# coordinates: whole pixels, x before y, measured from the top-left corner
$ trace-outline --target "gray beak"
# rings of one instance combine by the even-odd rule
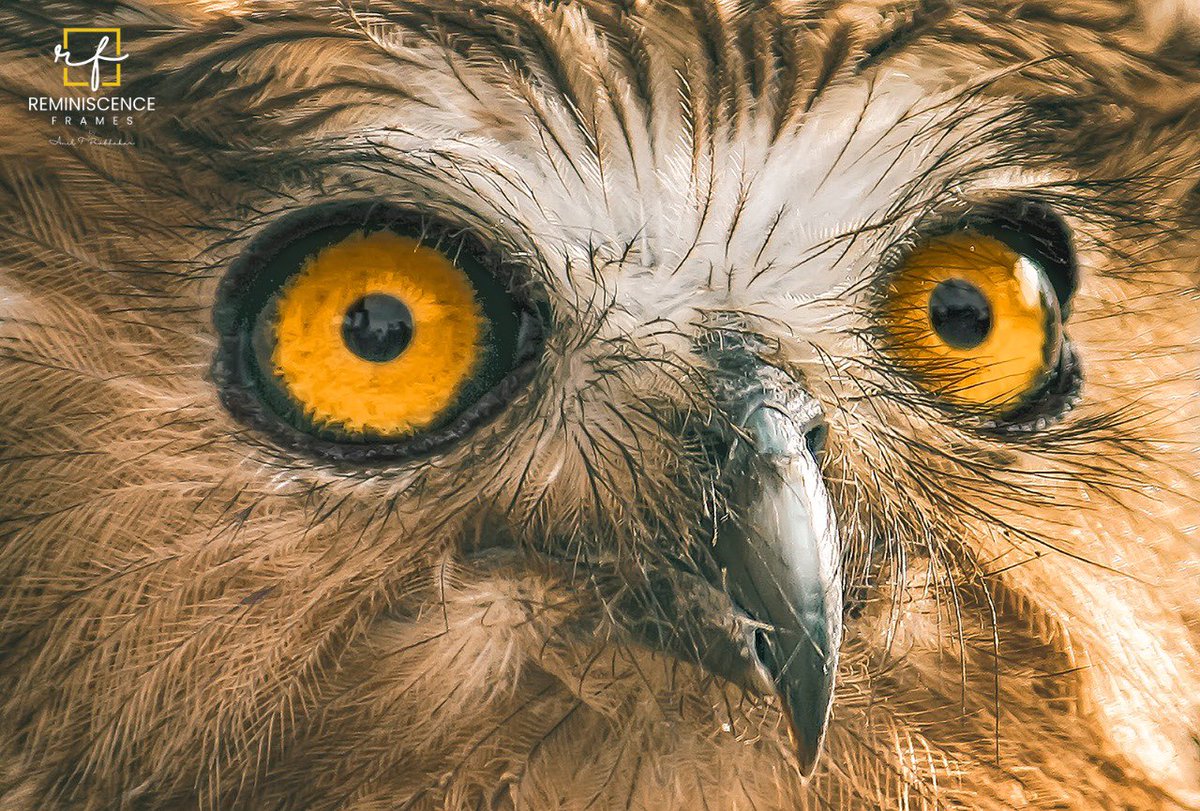
[[[719,372],[718,397],[735,431],[723,474],[731,497],[730,514],[719,528],[714,556],[724,572],[731,596],[741,609],[763,625],[755,653],[782,703],[802,775],[811,775],[820,752],[831,710],[842,629],[841,547],[834,514],[817,459],[826,432],[821,408],[798,380],[759,359],[753,344],[741,336],[723,336],[710,350]]]

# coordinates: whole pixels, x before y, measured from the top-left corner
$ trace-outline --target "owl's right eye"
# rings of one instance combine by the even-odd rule
[[[904,262],[892,272],[882,296],[881,317],[889,350],[909,376],[945,403],[980,416],[995,429],[1017,432],[1046,425],[1064,415],[1078,399],[1082,380],[1081,366],[1066,332],[1071,302],[1077,283],[1066,229],[1048,212],[1032,205],[1014,205],[1003,215],[963,221],[956,230],[927,239],[910,251]]]
[[[482,245],[467,233],[406,213],[374,206],[365,213],[353,207],[321,210],[318,217],[305,217],[299,230],[267,232],[265,245],[250,250],[227,280],[216,316],[223,340],[217,368],[222,373],[226,401],[235,413],[309,448],[334,451],[337,457],[397,458],[423,453],[461,437],[497,410],[514,392],[540,350],[541,324],[538,311]]]
[[[1041,268],[994,238],[967,231],[936,238],[917,248],[891,282],[885,316],[895,351],[921,381],[952,402],[1002,412],[1010,409],[1043,386],[1056,367],[1064,344],[1063,321],[1054,291]]]

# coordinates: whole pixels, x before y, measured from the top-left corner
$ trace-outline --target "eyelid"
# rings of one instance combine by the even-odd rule
[[[892,276],[902,268],[908,257],[921,246],[938,237],[966,230],[972,230],[1000,241],[1019,253],[1035,260],[1046,274],[1057,295],[1064,322],[1070,318],[1072,299],[1079,286],[1079,269],[1072,230],[1065,219],[1049,203],[1034,197],[1011,194],[971,202],[962,200],[933,208],[885,247],[869,282],[874,292],[884,289]],[[1052,233],[1061,244],[1051,249],[1047,246],[1040,248],[1020,244],[1017,232],[1022,221],[1021,216],[1036,225],[1039,235],[1045,237]],[[871,310],[877,310],[878,301],[874,301]]]
[[[253,234],[240,238],[246,245],[233,260],[220,283],[214,314],[217,330],[229,328],[238,316],[238,304],[255,289],[254,267],[261,265],[280,249],[318,231],[343,225],[350,229],[383,227],[390,223],[399,230],[422,232],[436,222],[436,228],[446,239],[465,234],[481,248],[480,255],[520,302],[540,311],[543,316],[551,315],[544,290],[547,286],[546,275],[539,255],[522,241],[520,245],[505,236],[505,231],[465,211],[453,218],[440,207],[435,215],[426,211],[418,203],[396,202],[369,197],[357,197],[352,199],[314,203],[297,210],[274,213],[272,221]]]

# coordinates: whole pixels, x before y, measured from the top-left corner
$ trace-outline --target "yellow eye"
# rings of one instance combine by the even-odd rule
[[[505,405],[531,375],[542,338],[541,309],[527,300],[526,267],[510,265],[466,229],[379,202],[319,205],[276,223],[249,246],[224,280],[214,315],[222,341],[214,371],[226,405],[234,414],[288,444],[346,462],[401,458],[428,453],[460,438]]]
[[[963,232],[935,238],[916,250],[894,276],[887,291],[884,312],[885,328],[896,355],[927,388],[954,403],[993,412],[1007,412],[1017,407],[1046,384],[1057,368],[1063,349],[1063,326],[1058,300],[1046,275],[1037,263],[994,238],[971,232]]]
[[[359,433],[400,436],[431,426],[452,403],[479,363],[484,319],[469,277],[442,253],[413,239],[384,231],[368,235],[356,234],[315,254],[280,291],[269,329],[271,369],[314,424]]]

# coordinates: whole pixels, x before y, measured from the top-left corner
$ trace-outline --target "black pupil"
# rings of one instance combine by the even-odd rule
[[[405,350],[411,341],[413,333],[413,321],[411,312],[405,304],[396,298],[385,294],[371,293],[359,299],[347,309],[343,319],[342,334],[345,344],[355,355],[367,361],[382,363],[393,360]]]
[[[981,290],[970,282],[960,279],[952,279],[941,282],[934,290],[929,301],[929,316],[933,328],[946,344],[954,348],[964,350],[976,348],[985,341],[992,328],[992,311],[989,301]]]

